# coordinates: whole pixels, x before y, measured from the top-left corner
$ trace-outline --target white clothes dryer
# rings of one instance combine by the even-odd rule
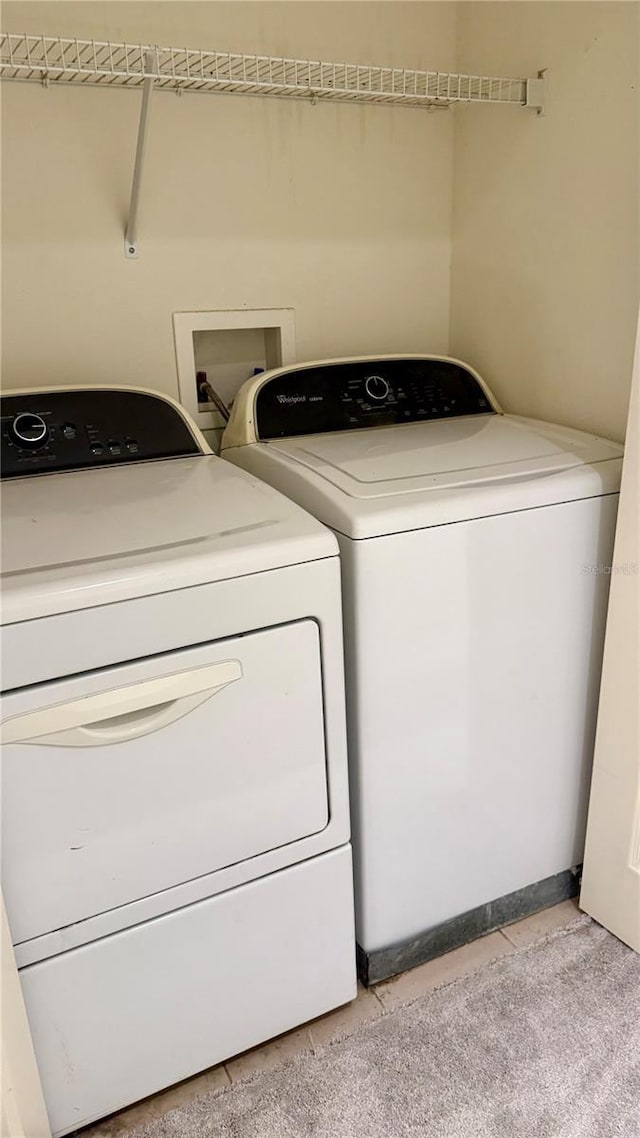
[[[356,928],[362,979],[374,983],[577,891],[583,848],[610,565],[623,449],[614,443],[563,427],[503,414],[480,376],[466,364],[440,356],[400,356],[324,361],[262,374],[241,388],[223,439],[223,456],[282,491],[335,531],[341,549],[353,837],[356,874]]]
[[[156,394],[113,388],[9,393],[2,405],[3,514],[2,615],[2,885],[52,1132],[66,1133],[345,1003],[355,996],[355,958],[338,549],[333,535],[285,497],[214,456],[178,404]]]

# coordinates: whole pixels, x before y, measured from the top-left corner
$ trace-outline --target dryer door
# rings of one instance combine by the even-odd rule
[[[21,942],[257,855],[322,830],[328,823],[328,809],[319,631],[312,619],[9,694],[3,704],[2,843],[3,888],[14,941]]]

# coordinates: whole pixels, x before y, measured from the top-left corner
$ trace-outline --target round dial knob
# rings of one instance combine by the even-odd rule
[[[26,449],[37,449],[45,445],[48,440],[48,429],[45,421],[40,415],[29,412],[24,412],[16,415],[9,428],[9,433],[12,440],[19,446]]]
[[[378,401],[386,399],[389,394],[390,389],[387,380],[378,375],[371,375],[365,379],[365,389],[370,398]]]

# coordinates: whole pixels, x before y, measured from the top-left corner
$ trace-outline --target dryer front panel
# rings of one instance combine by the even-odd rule
[[[15,692],[4,698],[2,731],[3,751],[3,888],[14,941],[19,943],[275,849],[324,829],[329,823],[319,633],[315,621],[303,621]]]

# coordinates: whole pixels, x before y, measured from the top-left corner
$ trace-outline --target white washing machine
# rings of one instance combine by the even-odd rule
[[[177,403],[149,393],[114,389],[9,393],[2,405],[3,533],[2,886],[52,1129],[59,1136],[345,1003],[356,994],[338,549],[333,535],[287,499],[213,455]]]
[[[222,442],[224,458],[261,477],[310,511],[338,535],[342,559],[348,723],[359,962],[364,982],[373,983],[577,891],[583,845],[612,546],[621,467],[622,447],[574,430],[503,414],[477,372],[457,360],[427,356],[322,361],[263,374],[242,388]]]

